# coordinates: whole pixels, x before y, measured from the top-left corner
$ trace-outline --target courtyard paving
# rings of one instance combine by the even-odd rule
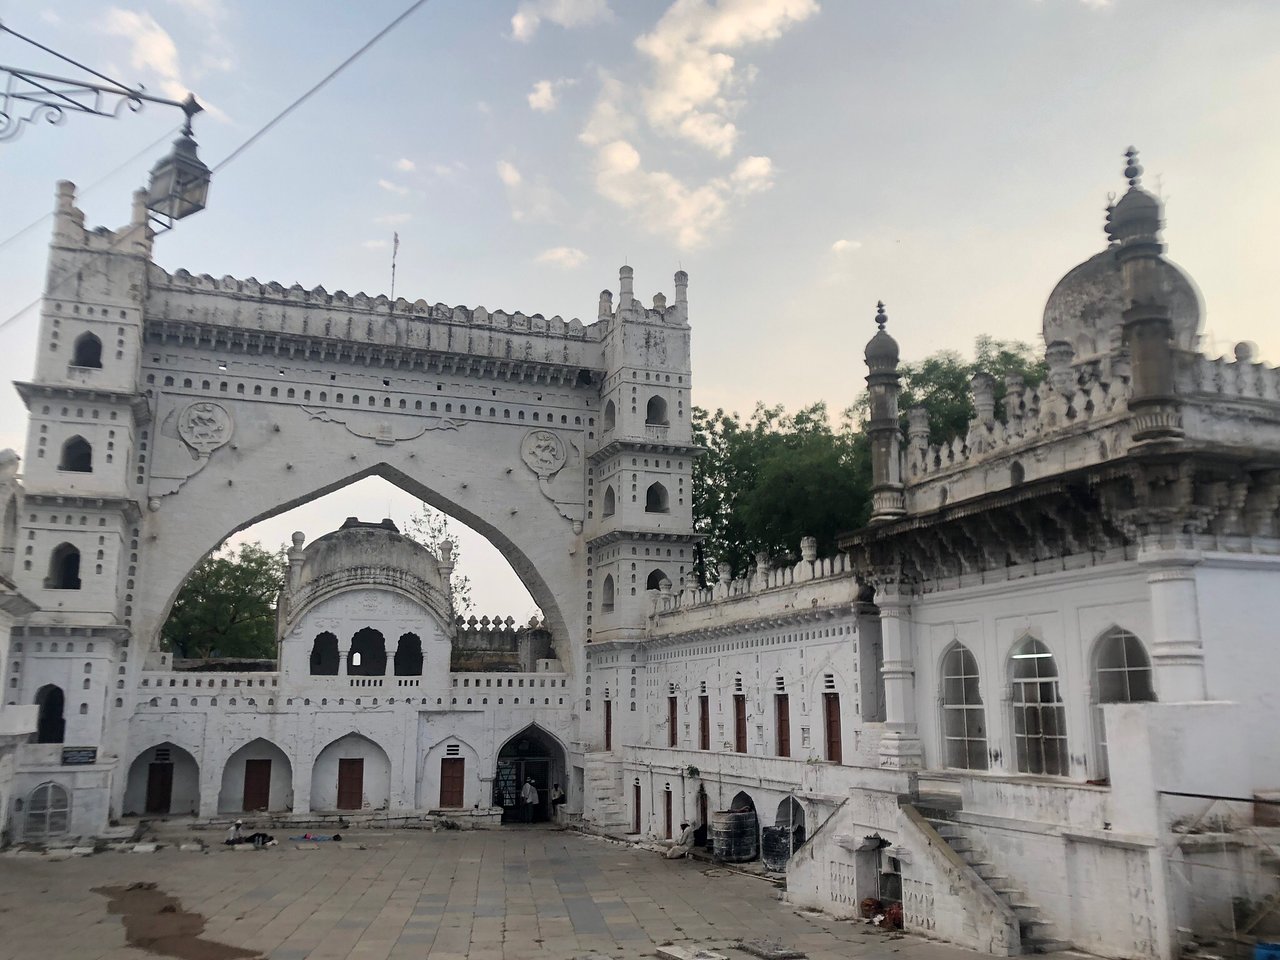
[[[240,956],[293,960],[561,960],[651,957],[660,945],[710,949],[739,960],[749,955],[731,947],[738,938],[769,938],[818,960],[837,958],[971,960],[982,955],[854,923],[801,913],[781,900],[780,890],[768,882],[688,860],[668,861],[651,852],[569,832],[533,829],[467,832],[367,831],[308,848],[287,841],[263,851],[236,852],[212,844],[207,854],[168,847],[151,854],[109,852],[65,861],[0,856],[0,958],[59,958],[129,960],[175,955],[193,960]],[[206,919],[203,932],[165,953],[128,945],[124,917],[108,911],[108,897],[94,889],[147,882]]]

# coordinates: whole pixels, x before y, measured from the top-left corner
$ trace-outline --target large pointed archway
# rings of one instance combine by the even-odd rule
[[[370,811],[387,809],[390,796],[391,765],[386,751],[378,744],[364,735],[353,732],[332,741],[317,754],[313,766],[311,793],[311,811]]]
[[[292,779],[292,765],[288,757],[278,745],[264,738],[257,738],[242,746],[231,754],[224,765],[218,803],[218,813],[250,813],[266,811],[287,811],[292,809],[293,790]]]
[[[566,773],[565,751],[558,739],[537,724],[531,724],[504,742],[498,753],[494,785],[494,802],[503,808],[502,823],[545,822],[552,818],[553,812],[550,802],[551,788],[558,783],[564,789]],[[530,780],[539,793],[537,803],[527,804],[522,802],[521,791]]]
[[[191,752],[171,742],[166,741],[144,750],[135,757],[129,768],[122,807],[123,814],[142,816],[195,815],[200,809],[200,786],[199,765]]]

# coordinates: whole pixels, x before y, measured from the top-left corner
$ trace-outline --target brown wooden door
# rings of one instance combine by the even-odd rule
[[[747,724],[746,701],[745,695],[734,695],[733,701],[734,705],[735,751],[741,753],[747,753]]]
[[[172,762],[153,762],[149,764],[145,806],[145,812],[151,814],[169,814],[171,804],[174,766]]]
[[[363,805],[363,758],[340,758],[338,769],[337,800],[337,810],[360,810]]]
[[[697,835],[700,839],[696,842],[706,846],[709,816],[709,803],[708,796],[704,788],[700,785],[697,797]]]
[[[779,757],[791,757],[790,745],[791,739],[789,713],[789,697],[785,694],[779,694],[775,696],[776,710],[776,726],[777,748],[776,752]]]
[[[464,805],[464,788],[465,758],[442,758],[440,772],[440,790],[439,807],[443,809],[461,809]]]
[[[709,699],[707,696],[699,696],[699,749],[704,750],[710,750],[710,744]]]
[[[247,812],[264,811],[269,809],[271,771],[272,760],[268,759],[247,759],[245,763],[242,811]]]
[[[831,762],[842,763],[841,719],[838,693],[824,693],[823,697],[826,749],[826,759]]]
[[[642,821],[641,808],[641,787],[639,783],[633,784],[633,833],[637,835],[641,833],[641,825]]]
[[[604,748],[607,752],[612,750],[612,700],[604,700],[605,709],[604,728]]]
[[[672,794],[670,790],[664,790],[664,826],[666,839],[672,839],[673,835],[673,805]]]
[[[668,697],[668,746],[673,748],[678,746],[678,718],[677,697]]]

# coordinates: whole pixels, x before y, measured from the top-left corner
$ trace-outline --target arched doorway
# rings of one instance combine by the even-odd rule
[[[221,813],[246,813],[264,811],[287,811],[292,809],[292,770],[289,758],[277,745],[265,739],[258,738],[237,749],[228,759],[224,767],[217,809]]]
[[[199,809],[199,767],[192,754],[175,744],[167,742],[146,749],[136,757],[129,768],[122,811],[127,815],[166,815],[196,814]]]
[[[64,711],[65,697],[61,688],[56,685],[50,684],[42,687],[37,691],[35,702],[38,707],[36,732],[34,736],[34,742],[44,744],[59,744],[65,741],[65,724]]]
[[[390,776],[390,762],[383,748],[368,738],[356,733],[350,733],[328,744],[317,756],[313,767],[311,797],[311,811],[385,810],[389,804]]]
[[[506,742],[499,751],[494,786],[494,802],[503,808],[502,822],[544,822],[550,819],[552,813],[549,798],[552,785],[558,783],[564,789],[566,769],[564,751],[555,738],[536,724],[532,724]],[[531,778],[538,791],[538,802],[527,811],[520,801],[520,793],[523,786]]]

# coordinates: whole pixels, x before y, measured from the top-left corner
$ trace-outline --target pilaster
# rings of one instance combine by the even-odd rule
[[[885,591],[876,597],[879,608],[884,660],[882,668],[885,700],[885,732],[880,742],[880,767],[887,769],[916,769],[924,765],[916,714],[914,647],[909,598],[895,591]]]
[[[1138,562],[1147,572],[1154,634],[1151,650],[1157,696],[1161,702],[1201,701],[1207,698],[1204,658],[1199,619],[1196,573],[1195,569],[1201,560],[1200,552],[1188,549],[1163,549],[1156,547],[1144,547],[1139,551]]]

